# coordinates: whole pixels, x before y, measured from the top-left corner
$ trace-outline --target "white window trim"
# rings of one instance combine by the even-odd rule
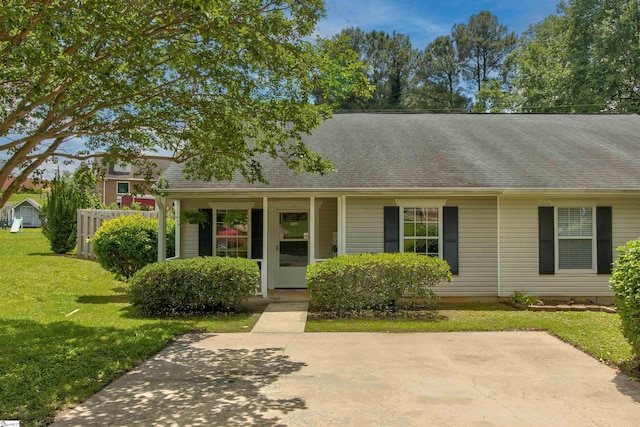
[[[116,184],[116,194],[121,195],[126,195],[131,194],[131,186],[130,182],[126,181],[117,181]],[[119,192],[119,184],[127,184],[127,186],[129,190],[128,192]]]
[[[247,210],[247,227],[248,225],[247,234],[247,259],[252,260],[251,255],[251,223],[252,219],[251,214],[251,208],[241,207],[236,207],[241,204],[237,204],[232,207],[217,205],[213,208],[212,217],[212,237],[213,241],[212,243],[213,249],[212,254],[214,257],[217,256],[217,238],[216,234],[217,216],[217,210]],[[250,205],[255,205],[255,202]]]
[[[443,222],[442,218],[443,210],[442,206],[423,206],[405,205],[400,207],[400,217],[399,226],[400,228],[399,233],[400,239],[399,248],[401,253],[404,253],[404,242],[405,238],[404,233],[404,208],[421,208],[426,209],[433,208],[438,209],[438,258],[442,259],[443,255],[443,246],[442,242],[443,226]]]
[[[565,204],[554,206],[554,253],[555,273],[558,274],[587,273],[592,273],[597,274],[597,240],[596,235],[597,229],[596,206],[590,206],[584,205],[578,206],[574,203],[565,206]],[[591,269],[560,269],[559,252],[559,239],[560,239],[558,231],[558,209],[561,208],[591,208],[592,212],[592,234],[591,238],[592,242],[592,265]]]

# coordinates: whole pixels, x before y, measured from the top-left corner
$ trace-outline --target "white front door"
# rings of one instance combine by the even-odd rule
[[[306,288],[306,279],[305,281],[306,270],[309,260],[309,212],[302,210],[280,210],[278,213],[278,231],[276,256],[277,270],[275,288]]]

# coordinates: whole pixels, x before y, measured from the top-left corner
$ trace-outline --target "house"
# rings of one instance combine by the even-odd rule
[[[355,113],[334,115],[305,139],[311,148],[332,160],[338,172],[323,176],[291,173],[282,163],[266,158],[262,162],[269,185],[245,182],[240,178],[230,182],[192,182],[183,178],[180,165],[173,165],[164,173],[169,183],[168,197],[176,200],[176,211],[205,214],[208,220],[199,224],[182,223],[177,225],[177,256],[187,258],[206,255],[247,257],[258,261],[262,273],[261,294],[265,297],[270,289],[305,287],[305,266],[343,253],[411,251],[444,259],[451,265],[455,281],[437,288],[442,296],[479,297],[503,297],[518,291],[546,297],[571,297],[610,298],[609,277],[618,246],[640,235],[640,115],[559,115],[387,114]]]
[[[31,198],[26,198],[12,206],[10,216],[10,222],[11,224],[15,218],[23,218],[22,227],[41,227],[42,223],[41,222],[40,216],[42,212],[42,208],[40,204]]]
[[[153,195],[147,194],[150,187],[170,164],[169,160],[154,160],[157,166],[153,171],[151,182],[146,181],[145,177],[140,175],[140,170],[137,166],[130,164],[122,164],[108,165],[104,175],[99,180],[99,191],[103,204],[110,205],[115,203],[118,207],[131,206],[131,202],[137,202],[144,206],[155,208],[155,199]]]

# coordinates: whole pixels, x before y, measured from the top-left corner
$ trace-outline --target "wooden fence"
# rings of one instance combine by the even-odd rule
[[[89,240],[100,226],[103,221],[121,216],[139,214],[149,218],[157,218],[157,211],[113,210],[92,210],[78,209],[77,214],[77,256],[81,258],[91,259],[95,259],[96,257],[93,251],[92,245]]]

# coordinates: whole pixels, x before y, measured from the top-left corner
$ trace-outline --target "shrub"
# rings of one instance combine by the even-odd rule
[[[254,292],[260,281],[260,273],[257,265],[254,261],[238,258],[204,257],[150,264],[139,271],[132,277],[130,289],[134,306],[139,306],[146,314],[173,316],[172,315],[212,312],[224,312],[235,311],[240,307],[240,303]]]
[[[123,216],[103,222],[92,238],[93,249],[101,266],[121,277],[128,278],[145,266],[157,260],[158,231],[158,220],[151,218],[145,218],[141,214]],[[173,221],[167,220],[167,257],[173,256],[175,252],[175,239],[174,235],[175,225]]]
[[[339,313],[356,312],[364,310],[385,310],[395,307],[396,302],[404,296],[423,299],[427,302],[433,302],[436,296],[432,288],[441,281],[452,281],[451,270],[445,261],[435,258],[406,253],[398,254],[381,253],[371,254],[344,255],[308,266],[306,278],[309,289],[311,304],[320,310]]]
[[[512,295],[511,296],[511,300],[515,303],[517,304],[530,305],[536,304],[538,301],[538,297],[536,296],[529,295],[522,291],[514,291]]]
[[[72,251],[76,247],[77,231],[77,209],[82,208],[82,200],[73,183],[70,178],[61,178],[52,181],[51,191],[43,208],[41,217],[42,221],[42,231],[44,235],[49,241],[51,250],[56,253],[64,253]]]
[[[640,358],[640,239],[628,242],[623,246],[618,248],[618,257],[615,264],[611,280],[611,287],[614,293],[614,299],[617,311],[621,318],[623,334],[631,345],[636,358]]]

